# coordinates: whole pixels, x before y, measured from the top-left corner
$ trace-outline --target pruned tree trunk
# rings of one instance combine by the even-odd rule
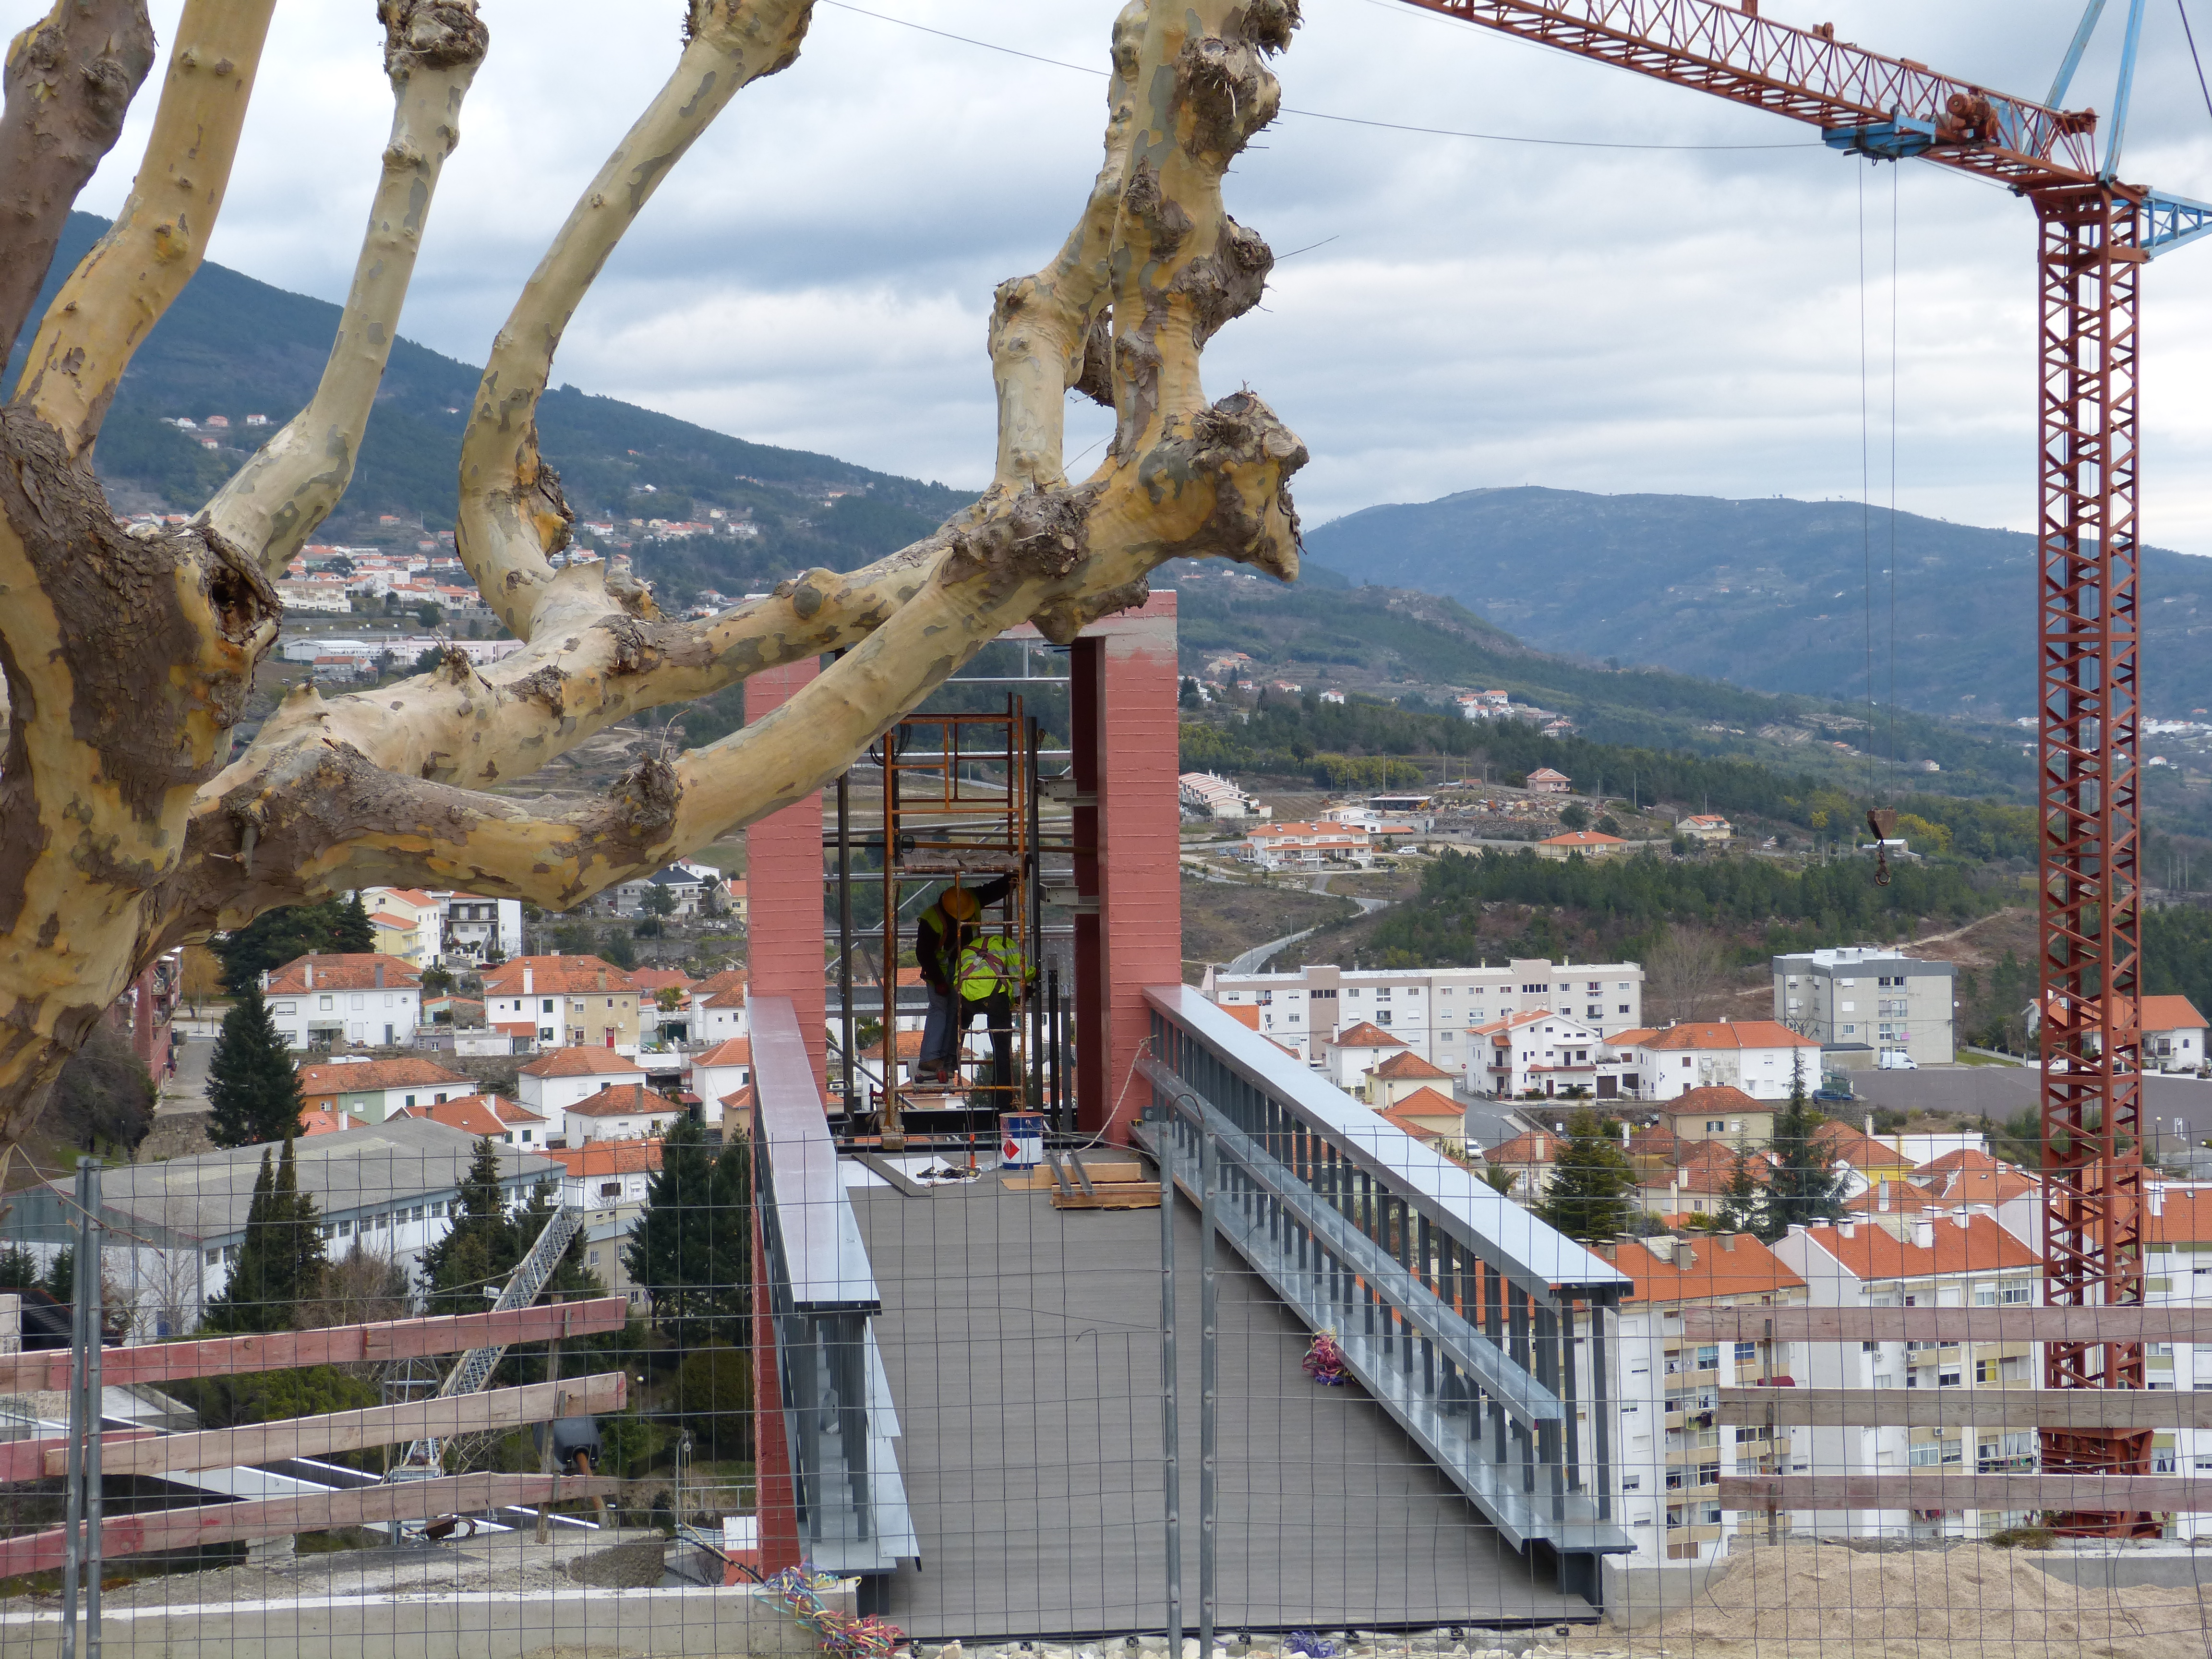
[[[563,909],[812,792],[1006,627],[1030,620],[1054,640],[1144,598],[1147,573],[1170,558],[1222,556],[1294,576],[1298,528],[1286,486],[1306,452],[1249,392],[1209,402],[1200,374],[1206,342],[1261,299],[1273,256],[1222,210],[1223,173],[1279,102],[1266,59],[1288,44],[1297,0],[1130,0],[1114,25],[1105,161],[1073,234],[1050,265],[999,289],[989,342],[999,405],[998,465],[986,495],[923,541],[856,573],[807,572],[763,599],[699,622],[665,619],[623,563],[555,565],[572,516],[538,447],[535,414],[565,324],[656,185],[733,95],[798,57],[812,0],[690,0],[677,69],[570,212],[493,345],[460,453],[459,556],[524,648],[480,671],[460,656],[373,697],[293,693],[239,757],[223,764],[253,671],[276,635],[276,575],[345,490],[465,90],[488,43],[472,0],[381,0],[396,118],[354,283],[318,393],[179,533],[118,530],[91,473],[88,452],[131,352],[191,274],[219,209],[274,0],[187,0],[144,165],[117,224],[61,290],[0,423],[0,660],[13,713],[0,788],[0,1138],[25,1132],[61,1061],[132,976],[159,952],[271,908],[374,883],[462,887]],[[775,714],[702,750],[638,763],[608,797],[565,811],[537,808],[490,793],[631,714],[711,694],[763,669],[836,649],[839,661]],[[1104,461],[1079,484],[1064,476],[1061,401],[1075,387],[1114,408],[1116,431]],[[104,0],[64,1],[55,15],[101,12]]]

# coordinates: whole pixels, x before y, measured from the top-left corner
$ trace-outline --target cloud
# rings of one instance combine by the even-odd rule
[[[1221,336],[1208,357],[1215,392],[1249,383],[1306,439],[1315,458],[1298,489],[1309,524],[1373,503],[1522,481],[1594,489],[1856,497],[1862,483],[1906,507],[1958,520],[2029,527],[2034,513],[2033,211],[2009,194],[1922,164],[1881,169],[1827,154],[1802,126],[1443,19],[1396,0],[1307,0],[1308,25],[1279,66],[1290,108],[1412,126],[1684,149],[1583,149],[1489,142],[1286,114],[1228,181],[1231,210],[1286,258],[1261,311]],[[864,10],[822,0],[799,62],[747,91],[669,177],[570,327],[555,377],[760,440],[827,450],[881,469],[978,486],[991,465],[994,404],[981,342],[993,284],[1051,256],[1097,169],[1104,88],[1101,78],[931,34],[866,12],[1079,64],[1101,65],[1117,0],[868,0]],[[675,60],[678,7],[575,0],[485,0],[494,49],[466,106],[403,329],[442,351],[478,361],[555,226]],[[281,7],[212,257],[287,287],[342,297],[389,116],[368,5]],[[2204,301],[2209,246],[2159,260],[2146,274],[2145,528],[2154,542],[2212,554],[2212,310]],[[1832,0],[1838,36],[2040,98],[2079,12],[2072,0]],[[2152,9],[2124,173],[2212,198],[2212,126],[2172,15]],[[152,105],[149,95],[85,204],[110,212],[123,197]],[[2068,101],[2109,110],[2117,22],[2109,22]],[[1098,438],[1097,417],[1074,412],[1071,450]],[[166,44],[179,0],[154,7]],[[43,8],[10,0],[11,29]],[[1893,295],[1898,372],[1890,424]]]

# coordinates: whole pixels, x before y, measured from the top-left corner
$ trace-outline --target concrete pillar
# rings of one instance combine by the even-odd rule
[[[802,1559],[791,1452],[787,1439],[763,1224],[763,1207],[757,1200],[751,1206],[754,1273],[753,1358],[757,1503],[761,1570],[768,1574],[800,1565]],[[749,1128],[757,1142],[762,1133],[757,1109]],[[757,1180],[766,1176],[756,1164]]]
[[[758,994],[790,998],[823,1100],[830,1099],[826,1060],[826,998],[822,799],[819,791],[750,826],[747,832],[749,896],[748,964],[750,990]],[[819,675],[819,659],[811,658],[754,675],[745,682],[745,720],[750,726],[783,704]]]
[[[1073,828],[1077,844],[1096,851],[1077,855],[1078,894],[1097,899],[1097,915],[1078,916],[1075,954],[1078,1121],[1084,1130],[1121,1144],[1150,1091],[1130,1083],[1134,1061],[1150,1033],[1151,1014],[1142,995],[1146,986],[1180,984],[1182,978],[1179,853],[1177,667],[1175,592],[1156,592],[1142,609],[1104,619],[1079,636],[1070,653],[1072,742],[1079,805]]]

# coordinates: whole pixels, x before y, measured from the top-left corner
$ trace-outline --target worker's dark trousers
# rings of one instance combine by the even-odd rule
[[[957,1049],[978,1012],[984,1017],[992,1049],[992,1067],[989,1081],[994,1091],[989,1101],[995,1110],[1016,1110],[1019,1103],[1011,1089],[1015,1079],[1012,1056],[1014,1012],[1011,996],[1002,989],[981,1000],[963,1000],[954,1046]]]

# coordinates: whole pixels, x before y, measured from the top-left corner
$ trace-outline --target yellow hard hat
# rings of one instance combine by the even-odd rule
[[[938,902],[947,915],[958,921],[973,921],[980,913],[980,906],[973,892],[956,885],[941,892]]]

